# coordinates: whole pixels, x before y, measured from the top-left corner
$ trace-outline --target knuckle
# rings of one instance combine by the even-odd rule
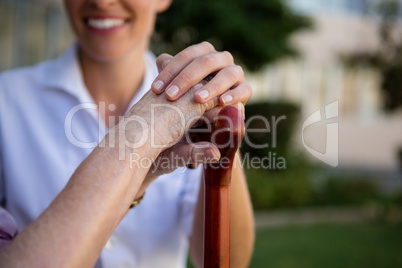
[[[199,104],[202,106],[204,112],[207,111],[211,110],[212,109],[218,105],[219,105],[219,97],[215,97],[203,104]]]
[[[221,52],[225,57],[225,58],[229,60],[230,62],[234,62],[234,58],[232,54],[228,51],[223,51]]]
[[[201,45],[206,49],[210,51],[215,51],[215,49],[213,45],[209,42],[208,41],[204,41],[201,43],[199,44]]]
[[[248,98],[249,99],[253,93],[253,89],[252,89],[251,85],[246,82],[243,84],[244,90]]]
[[[191,76],[190,75],[186,73],[182,73],[182,75],[181,73],[179,79],[182,81],[186,84],[191,84],[192,80]]]
[[[205,55],[200,58],[200,62],[203,66],[212,67],[215,63],[215,59],[214,55],[210,54],[206,54],[208,55]]]
[[[195,107],[194,108],[194,112],[195,110],[196,114],[200,116],[204,114],[207,109],[208,111],[208,107],[207,104],[203,104],[197,103]]]
[[[163,62],[170,57],[172,57],[168,54],[166,53],[162,53],[164,54],[159,55],[156,60],[157,63],[161,63]]]
[[[168,69],[164,69],[163,72],[163,74],[167,81],[169,81],[173,80],[174,76],[175,77],[174,73],[167,68]]]
[[[252,87],[251,86],[248,82],[244,82],[243,85],[247,91],[252,91]]]
[[[229,67],[225,69],[226,73],[226,74],[229,78],[229,79],[233,80],[237,80],[237,79],[239,75],[239,69],[233,66],[232,66],[230,67]]]
[[[177,58],[179,58],[179,60],[187,62],[191,60],[192,58],[193,53],[191,47],[190,47],[186,49],[181,52],[177,55]]]
[[[243,68],[239,65],[235,65],[238,70],[240,76],[243,77],[244,77],[244,72]]]
[[[159,55],[158,58],[159,59],[165,59],[173,56],[169,55],[171,54],[165,53],[163,53]]]

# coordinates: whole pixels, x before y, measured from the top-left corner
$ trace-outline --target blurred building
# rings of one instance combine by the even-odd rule
[[[36,63],[45,59],[52,58],[60,54],[72,42],[72,35],[62,7],[62,0],[0,0],[0,48],[1,54],[0,71],[17,67],[29,65]]]
[[[342,59],[346,56],[358,52],[375,50],[382,44],[378,32],[380,21],[375,11],[379,0],[287,0],[290,6],[299,13],[310,16],[314,25],[312,29],[296,33],[290,41],[300,52],[300,57],[296,59],[290,58],[266,67],[263,71],[248,76],[255,90],[252,101],[259,101],[263,99],[274,101],[291,101],[301,106],[301,124],[313,113],[319,109],[323,110],[326,105],[334,101],[339,101],[339,165],[338,170],[359,170],[363,172],[376,173],[391,185],[402,185],[402,180],[399,173],[400,165],[397,156],[397,150],[402,148],[402,115],[397,113],[393,114],[387,114],[382,110],[381,85],[381,78],[375,70],[368,68],[352,68],[347,66]],[[307,127],[304,132],[306,144],[321,153],[325,153],[326,138],[326,120]],[[299,131],[295,136],[295,145],[303,151],[301,128],[300,124]],[[402,14],[402,5],[399,5],[399,13]]]

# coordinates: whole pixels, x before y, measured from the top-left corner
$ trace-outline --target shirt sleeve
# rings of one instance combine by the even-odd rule
[[[17,232],[17,227],[16,223],[13,218],[1,205],[3,205],[5,201],[4,188],[4,177],[3,175],[1,153],[0,151],[0,251],[7,245],[9,244],[12,239],[16,236]],[[1,141],[1,128],[0,130],[0,143]]]
[[[2,167],[2,163],[1,152],[0,153],[0,206],[4,206],[5,201],[5,197],[4,190],[5,192],[4,185],[4,179]],[[1,127],[0,129],[0,142],[1,144]],[[0,146],[0,148],[2,148],[1,145]]]
[[[14,220],[10,214],[4,209],[0,206],[0,251],[7,245],[9,244],[12,239],[16,236],[17,232],[17,226]]]
[[[180,221],[181,227],[187,237],[191,236],[195,211],[196,204],[198,199],[198,195],[202,178],[203,167],[201,164],[198,168],[194,169],[186,169],[186,176],[180,204]]]
[[[2,168],[3,163],[2,156],[3,155],[2,148],[3,148],[2,141],[2,109],[1,109],[3,106],[2,99],[3,101],[4,97],[2,94],[3,86],[3,80],[1,74],[0,76],[0,206],[4,206],[5,200],[5,196],[4,191],[5,193],[4,185],[3,166]]]

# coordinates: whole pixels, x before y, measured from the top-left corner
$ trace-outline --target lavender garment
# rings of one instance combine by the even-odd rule
[[[17,226],[14,220],[10,214],[5,210],[1,207],[0,208],[0,251],[16,236],[17,232]]]

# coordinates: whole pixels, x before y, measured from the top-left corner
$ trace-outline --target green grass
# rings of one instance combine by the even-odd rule
[[[398,268],[402,267],[402,225],[377,224],[373,223],[360,223],[358,224],[335,224],[296,226],[262,229],[257,230],[255,249],[250,268],[369,268]],[[187,264],[189,268],[194,267],[189,263]]]
[[[255,252],[250,267],[255,268],[323,268],[341,267],[344,268],[358,268],[362,267],[367,268],[393,268],[402,267],[402,226],[398,226],[363,223],[359,224],[336,225],[336,224],[284,227],[258,230],[256,236]]]

